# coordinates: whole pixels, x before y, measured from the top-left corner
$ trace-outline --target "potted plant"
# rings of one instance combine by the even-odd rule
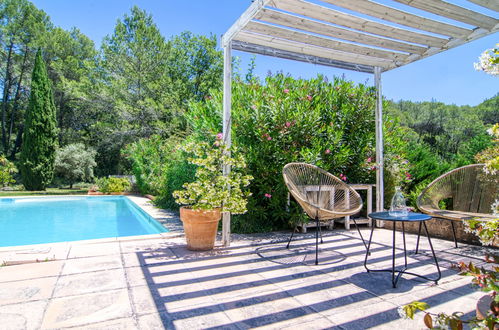
[[[243,156],[234,148],[229,149],[221,140],[222,135],[218,134],[215,142],[211,144],[205,142],[189,143],[181,149],[193,155],[187,161],[197,166],[195,174],[195,181],[183,184],[183,190],[177,190],[172,194],[178,204],[183,205],[180,209],[180,217],[183,224],[188,250],[209,250],[213,248],[216,236],[218,225],[222,212],[229,212],[235,214],[241,214],[246,212],[247,198],[251,193],[243,188],[247,187],[252,179],[251,175],[244,175],[241,170],[246,167]],[[224,176],[223,170],[225,166],[231,166],[231,171]]]

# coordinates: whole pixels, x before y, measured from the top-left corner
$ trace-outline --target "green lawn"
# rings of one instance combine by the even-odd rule
[[[44,191],[26,191],[22,190],[6,191],[0,191],[0,197],[21,196],[30,196],[51,195],[78,195],[87,194],[88,190],[87,188],[75,188],[71,189],[59,188],[48,188]]]

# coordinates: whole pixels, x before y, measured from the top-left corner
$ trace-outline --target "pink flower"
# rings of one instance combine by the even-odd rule
[[[272,140],[272,137],[268,136],[267,139],[268,141]]]
[[[256,111],[257,107],[256,105],[252,105],[251,107],[254,111],[255,109]]]
[[[267,198],[271,198],[273,196],[271,194],[267,193],[266,193],[263,195]]]
[[[291,122],[287,122],[286,121],[285,126],[289,128],[291,126]]]
[[[325,154],[330,154],[331,152],[331,150],[330,149],[326,149],[325,152]]]
[[[312,96],[311,95],[307,95],[306,98],[309,100],[307,101],[311,101],[312,100]]]
[[[216,135],[216,139],[218,140],[221,140],[223,137],[223,133],[219,133]]]
[[[283,92],[287,94],[289,93],[289,89],[284,89]]]
[[[372,160],[372,159],[370,156],[368,159],[367,157],[367,161],[369,164]]]
[[[347,179],[346,175],[342,174],[339,175],[341,176],[339,176],[341,180],[346,181]]]

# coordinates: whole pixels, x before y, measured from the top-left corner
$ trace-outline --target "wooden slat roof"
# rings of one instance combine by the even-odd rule
[[[365,72],[374,72],[374,67],[380,67],[384,72],[497,32],[499,31],[499,0],[468,0],[468,8],[444,0],[254,0],[251,5],[225,34],[222,39],[223,46],[232,41],[232,48],[238,50]]]

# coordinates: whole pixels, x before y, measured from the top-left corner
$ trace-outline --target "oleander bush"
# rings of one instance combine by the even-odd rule
[[[233,231],[240,232],[268,231],[287,227],[289,222],[303,221],[303,212],[291,202],[291,210],[286,210],[287,192],[281,174],[283,166],[290,162],[302,162],[313,163],[350,183],[375,183],[375,169],[372,164],[375,156],[375,125],[374,121],[375,91],[373,87],[355,83],[339,78],[329,81],[321,76],[310,80],[296,79],[282,74],[268,75],[264,83],[254,79],[246,81],[236,78],[233,84],[232,95],[232,127],[233,141],[244,155],[247,162],[249,175],[255,177],[250,186],[252,195],[248,201],[248,214],[234,217]],[[203,140],[222,131],[222,103],[223,95],[221,91],[214,91],[202,102],[192,103],[187,114],[188,120],[192,127],[194,139]],[[405,143],[398,131],[401,127],[389,124],[389,117],[386,124],[386,150],[392,154],[404,149]],[[397,163],[402,161],[401,157],[390,157],[387,162]]]

